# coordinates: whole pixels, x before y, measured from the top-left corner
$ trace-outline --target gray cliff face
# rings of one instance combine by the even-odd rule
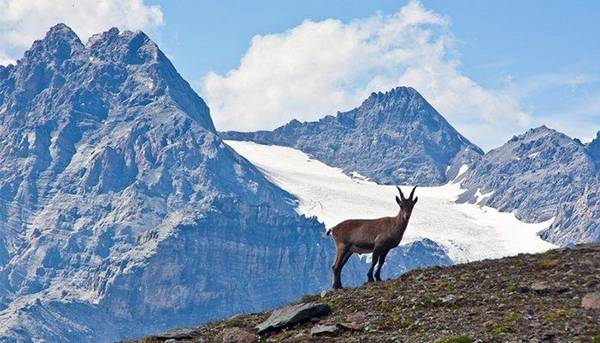
[[[501,211],[514,212],[518,218],[530,222],[540,222],[556,217],[551,227],[541,236],[553,243],[561,245],[573,243],[597,241],[599,232],[597,215],[598,201],[596,188],[598,171],[590,148],[559,132],[543,126],[514,137],[502,146],[489,152],[469,170],[465,173],[461,186],[468,190],[459,198],[459,202],[468,202],[495,207]]]
[[[591,242],[600,242],[600,181],[597,177],[595,180],[586,185],[584,192],[578,199],[560,204],[557,211],[556,218],[550,227],[541,233],[541,238],[559,245],[567,245]]]
[[[209,110],[153,42],[144,33],[112,30],[92,37],[85,46],[65,24],[53,27],[43,40],[37,41],[17,64],[0,68],[0,337],[10,342],[113,341],[176,327],[189,326],[241,312],[265,310],[329,286],[333,246],[323,235],[323,224],[296,214],[296,199],[267,180],[253,165],[229,148],[214,129]],[[417,250],[407,247],[404,254],[425,263],[446,262],[438,246]],[[365,265],[355,261],[346,270],[349,284],[364,279]]]
[[[600,131],[594,140],[586,145],[559,132],[545,127],[536,128],[512,139],[504,145],[485,154],[457,132],[412,88],[400,87],[386,93],[374,93],[358,108],[313,122],[302,123],[296,120],[272,131],[244,132],[223,132],[223,137],[234,140],[249,140],[264,144],[275,144],[297,148],[330,165],[342,168],[347,173],[357,172],[379,183],[392,184],[439,185],[455,179],[463,165],[469,166],[469,170],[458,178],[466,192],[459,197],[458,202],[469,202],[490,206],[505,212],[514,212],[517,218],[529,222],[540,222],[556,217],[553,225],[542,236],[557,245],[596,241],[598,222],[591,213],[597,213],[600,209],[593,191],[600,168]]]
[[[542,232],[541,237],[551,242],[561,245],[575,244],[589,242],[600,242],[600,130],[593,141],[586,145],[586,150],[596,167],[596,176],[592,178],[586,185],[582,195],[574,200],[562,203],[559,205],[556,217],[550,228]]]
[[[595,169],[594,164],[582,144],[559,132],[542,126],[528,131],[524,134],[514,137],[502,146],[487,153],[466,175],[461,185],[468,190],[462,199],[473,202],[478,198],[474,195],[478,191],[483,195],[494,192],[480,199],[479,204],[495,207],[501,211],[512,212],[520,219],[530,222],[538,222],[548,220],[554,216],[558,203],[576,200],[583,192],[586,184],[594,174]]]
[[[591,142],[586,145],[586,149],[588,153],[594,161],[596,164],[598,170],[600,170],[600,131],[598,131],[595,138]]]
[[[399,87],[385,93],[374,93],[357,108],[347,112],[339,113],[335,116],[327,116],[316,122],[308,122],[302,123],[296,120],[272,131],[261,131],[249,133],[237,132],[222,132],[223,138],[235,140],[249,140],[264,144],[273,144],[294,147],[332,166],[341,168],[347,173],[357,172],[379,183],[390,184],[441,185],[454,178],[463,164],[470,164],[481,157],[483,152],[459,133],[415,90],[409,87]]]
[[[295,215],[295,198],[268,182],[256,168],[223,143],[215,131],[207,106],[184,81],[156,45],[140,32],[119,32],[116,28],[91,38],[85,47],[68,27],[57,24],[42,41],[37,41],[17,64],[0,70],[0,335],[18,341],[41,339],[52,341],[116,340],[180,325],[189,325],[242,311],[256,310],[286,302],[329,283],[330,247],[325,247],[321,223]]]

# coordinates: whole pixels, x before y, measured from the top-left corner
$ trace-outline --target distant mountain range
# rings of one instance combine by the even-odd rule
[[[521,135],[515,136],[502,146],[487,153],[465,173],[461,185],[468,190],[458,200],[490,206],[506,212],[513,212],[518,218],[527,222],[539,222],[556,218],[549,229],[543,232],[542,237],[553,243],[560,245],[600,241],[600,204],[597,190],[599,169],[590,151],[590,147],[555,130],[542,126],[528,131]]]
[[[291,300],[311,289],[316,292],[329,282],[330,248],[322,244],[322,223],[296,215],[294,197],[269,182],[255,167],[222,142],[213,125],[207,105],[180,76],[159,48],[142,32],[119,32],[116,28],[92,37],[85,46],[65,24],[53,27],[43,40],[36,41],[17,64],[0,68],[0,336],[13,341],[113,341],[183,324],[189,325],[243,311],[257,310]]]
[[[322,235],[324,226],[315,219],[297,215],[297,198],[270,182],[256,167],[223,143],[222,137],[295,147],[348,173],[357,172],[383,184],[441,185],[459,177],[466,191],[459,201],[475,201],[512,212],[528,222],[557,218],[542,237],[560,244],[598,240],[598,175],[600,136],[587,146],[547,128],[535,129],[486,154],[460,134],[413,88],[400,87],[385,93],[373,93],[359,108],[310,123],[292,122],[276,130],[252,133],[216,132],[207,106],[180,75],[159,48],[142,32],[111,30],[94,36],[84,45],[70,28],[60,23],[35,43],[15,65],[0,66],[0,336],[10,341],[112,341],[178,326],[188,326],[240,312],[262,310],[329,287],[333,248]],[[422,240],[397,249],[396,256],[406,259],[401,271],[421,266],[450,263],[444,252],[434,241]],[[351,263],[347,271],[350,284],[362,283],[364,270]]]
[[[409,87],[399,87],[384,93],[374,93],[357,108],[313,122],[302,123],[295,120],[272,131],[242,132],[229,131],[220,133],[225,139],[253,141],[259,143],[294,147],[349,174],[356,172],[376,182],[385,184],[438,185],[454,179],[463,166],[469,169],[457,179],[466,190],[457,201],[490,206],[504,212],[514,212],[518,218],[527,222],[540,222],[555,218],[550,228],[542,233],[542,237],[558,245],[600,241],[600,196],[598,191],[600,168],[600,130],[596,139],[586,145],[559,132],[543,126],[514,137],[504,145],[485,154],[480,149],[461,135],[415,90]]]
[[[301,150],[319,160],[332,166],[341,168],[347,173],[357,172],[368,177],[373,181],[384,184],[405,184],[426,186],[443,184],[454,178],[462,165],[472,163],[483,155],[483,151],[460,134],[415,90],[409,87],[399,87],[384,93],[373,93],[358,107],[347,112],[339,113],[335,116],[327,116],[316,122],[301,123],[295,120],[272,131],[260,131],[249,133],[229,131],[220,133],[224,139],[254,141],[258,143],[288,146]]]

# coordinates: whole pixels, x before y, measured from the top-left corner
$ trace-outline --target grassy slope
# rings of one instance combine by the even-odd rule
[[[334,337],[310,337],[310,330],[314,323],[303,324],[288,330],[260,337],[260,341],[381,342],[509,342],[513,341],[550,342],[600,342],[600,311],[581,308],[581,299],[588,292],[600,291],[600,244],[579,246],[575,249],[559,249],[536,255],[522,255],[495,260],[489,260],[448,267],[439,267],[412,271],[395,280],[365,285],[359,288],[328,292],[323,296],[305,296],[302,301],[317,301],[329,304],[333,310],[332,314],[321,319],[320,323],[344,323],[347,316],[358,311],[364,311],[369,319],[367,326],[359,331],[343,330]],[[221,342],[223,329],[234,327],[247,328],[251,331],[255,325],[268,317],[268,313],[242,315],[196,328],[196,332],[203,337],[196,341]],[[547,290],[535,291],[533,284],[543,280],[550,286]],[[160,342],[157,338],[145,337],[142,342]]]

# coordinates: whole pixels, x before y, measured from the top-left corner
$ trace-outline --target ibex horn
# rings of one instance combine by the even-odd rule
[[[413,199],[414,193],[417,187],[416,185],[411,192],[410,195],[410,199]]]
[[[398,189],[401,199],[404,200],[406,199],[403,194],[400,188],[401,187],[396,186],[397,190]]]

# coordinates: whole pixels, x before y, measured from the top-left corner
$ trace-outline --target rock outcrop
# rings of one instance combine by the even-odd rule
[[[240,311],[258,310],[284,303],[310,290],[317,291],[329,283],[331,246],[323,244],[323,226],[315,220],[296,215],[294,197],[269,182],[255,167],[224,144],[215,129],[207,106],[180,75],[159,48],[143,33],[113,29],[94,36],[84,45],[66,25],[56,25],[14,65],[0,68],[0,336],[12,341],[111,341],[224,317]]]
[[[539,222],[554,219],[551,227],[542,233],[543,238],[555,244],[562,245],[600,241],[600,203],[598,175],[600,170],[595,159],[596,142],[587,146],[555,130],[542,126],[515,137],[502,146],[487,153],[464,174],[461,184],[467,191],[459,198],[458,202],[469,202],[493,207],[501,211],[514,212],[517,218],[529,222]]]
[[[234,140],[248,140],[263,144],[271,144],[294,147],[329,165],[343,169],[348,174],[356,172],[382,184],[437,185],[443,184],[455,177],[463,164],[469,165],[483,155],[482,150],[470,142],[452,127],[415,89],[408,87],[399,87],[384,93],[374,93],[358,107],[347,112],[341,112],[334,116],[327,116],[315,122],[301,122],[294,120],[287,124],[272,131],[242,132],[222,132],[223,138]]]
[[[296,307],[315,301],[330,305],[330,314],[286,328],[263,333],[261,339],[268,342],[342,342],[588,342],[600,341],[600,294],[597,290],[600,280],[600,244],[588,244],[569,249],[557,249],[535,255],[526,254],[494,260],[489,260],[453,266],[415,270],[403,275],[399,279],[369,284],[359,288],[332,291],[322,296],[305,296]],[[218,341],[232,327],[257,332],[253,327],[267,318],[269,313],[238,315],[232,319],[193,328],[198,338],[193,342]],[[146,337],[138,342],[163,342],[155,337]]]

